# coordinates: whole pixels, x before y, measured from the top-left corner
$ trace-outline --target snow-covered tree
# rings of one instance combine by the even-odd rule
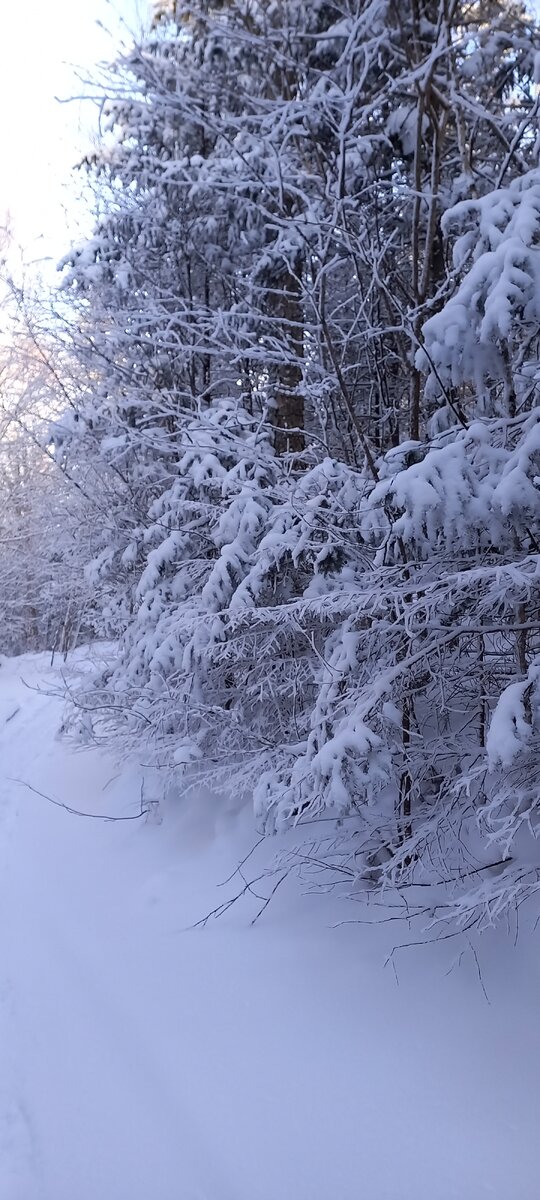
[[[68,649],[80,639],[94,634],[99,623],[99,615],[85,581],[84,566],[92,547],[91,530],[87,529],[88,499],[76,471],[68,477],[56,460],[50,440],[52,424],[65,404],[64,389],[60,389],[51,358],[51,346],[37,346],[18,320],[11,318],[2,352],[2,384],[0,400],[0,577],[1,653],[16,653],[31,649]]]
[[[512,810],[512,749],[532,756],[537,702],[537,502],[538,186],[536,151],[538,25],[520,3],[431,0],[266,4],[229,0],[223,3],[162,4],[148,38],[118,66],[107,109],[110,132],[88,165],[101,201],[95,236],[66,259],[66,284],[77,318],[76,339],[89,381],[62,453],[89,462],[111,490],[100,551],[90,569],[95,587],[104,589],[107,626],[121,637],[118,658],[94,686],[93,701],[112,727],[148,736],[161,763],[254,792],[259,820],[267,830],[334,816],[351,830],[322,860],[364,885],[456,885],[458,901],[443,900],[440,911],[486,920],[512,896],[509,843],[534,815],[522,798]],[[489,847],[505,835],[496,867]],[[506,722],[503,759],[493,749]]]

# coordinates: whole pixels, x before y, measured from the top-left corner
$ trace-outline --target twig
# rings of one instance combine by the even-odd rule
[[[221,887],[225,886],[233,880],[236,874],[241,874],[241,869],[262,843],[267,838],[263,834],[255,843],[249,851],[229,876],[224,880],[220,882],[217,886]]]
[[[55,806],[62,808],[70,814],[88,818],[107,822],[128,821],[137,820],[146,815],[149,811],[149,807],[143,807],[142,799],[140,812],[129,815],[118,816],[110,814],[101,814],[91,813],[74,808],[65,803],[46,794],[27,782],[13,777],[7,777],[9,781],[26,788]]]
[[[271,892],[254,918],[252,919],[251,924],[253,925],[257,922],[272,900],[278,888],[285,879],[286,879],[289,872],[287,870],[277,881]]]

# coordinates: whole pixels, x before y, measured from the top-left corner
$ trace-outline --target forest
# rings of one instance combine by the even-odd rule
[[[143,37],[117,58],[99,85],[101,132],[78,169],[94,217],[91,236],[66,249],[54,288],[27,283],[10,270],[8,234],[3,249],[0,427],[0,654],[45,651],[59,657],[88,642],[108,647],[101,664],[70,688],[65,724],[72,737],[106,746],[119,758],[143,753],[173,803],[197,789],[245,797],[253,807],[253,836],[289,836],[279,872],[303,871],[311,888],[416,914],[441,936],[452,930],[485,929],[516,911],[540,890],[540,125],[540,19],[520,0],[159,0]]]

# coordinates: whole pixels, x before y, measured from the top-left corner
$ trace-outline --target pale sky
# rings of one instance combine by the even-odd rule
[[[76,68],[89,78],[99,63],[113,59],[122,39],[129,44],[129,31],[138,31],[149,10],[148,0],[23,0],[21,8],[15,0],[0,0],[0,224],[4,212],[9,211],[16,238],[23,245],[26,259],[50,256],[57,259],[68,249],[69,237],[66,206],[70,212],[70,223],[74,231],[78,220],[77,205],[68,189],[71,169],[89,145],[91,132],[97,128],[97,108],[88,102],[58,103],[56,97],[67,98],[85,91],[77,77]]]

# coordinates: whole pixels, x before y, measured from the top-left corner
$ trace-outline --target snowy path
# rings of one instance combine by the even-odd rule
[[[396,980],[382,965],[386,932],[353,926],[331,931],[324,903],[285,896],[253,930],[242,910],[203,931],[186,928],[221,898],[214,885],[227,875],[251,836],[247,814],[224,817],[208,799],[166,816],[161,827],[135,822],[113,824],[74,818],[12,780],[19,779],[77,808],[128,815],[138,809],[140,780],[136,770],[121,772],[95,749],[75,753],[55,737],[60,711],[58,702],[31,689],[50,676],[44,660],[28,658],[0,666],[0,1200],[364,1200],[536,1200],[540,1062],[539,995],[538,945],[529,957],[525,940],[515,953],[500,937],[484,942],[482,968],[492,1005],[486,1005],[471,962],[446,977],[447,951],[410,952]]]

